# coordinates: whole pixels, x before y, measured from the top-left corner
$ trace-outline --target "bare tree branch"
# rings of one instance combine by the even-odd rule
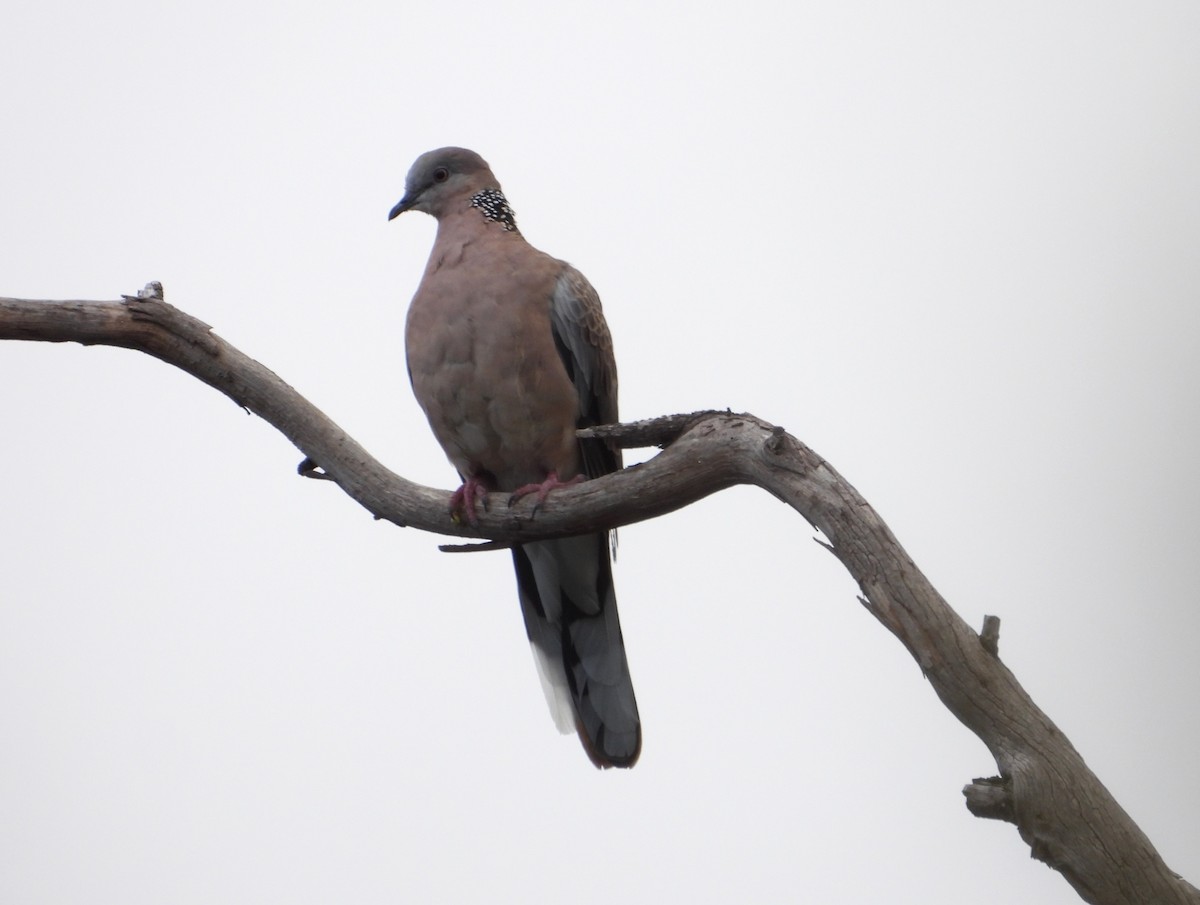
[[[622,525],[662,515],[734,484],[756,484],[794,508],[823,534],[829,547],[859,584],[864,606],[906,646],[947,708],[985,743],[996,760],[999,777],[975,780],[963,789],[968,808],[978,816],[1013,822],[1035,856],[1060,872],[1085,901],[1102,905],[1143,905],[1147,903],[1200,903],[1200,891],[1168,869],[1154,848],[1051,720],[1036,706],[998,656],[999,621],[990,616],[980,637],[952,610],[915,565],[877,514],[835,469],[783,429],[746,414],[704,412],[592,429],[624,446],[659,445],[667,447],[650,461],[555,493],[534,513],[530,500],[511,507],[496,493],[475,529],[449,520],[449,493],[414,484],[391,472],[279,377],[217,337],[208,326],[167,304],[150,287],[137,297],[111,302],[0,299],[0,339],[104,344],[139,350],[192,374],[275,426],[306,455],[301,473],[319,470],[376,517],[441,534],[491,539],[486,548]]]

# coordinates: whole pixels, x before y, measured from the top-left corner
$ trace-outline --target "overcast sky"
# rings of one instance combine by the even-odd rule
[[[716,406],[756,412],[813,446],[865,494],[952,606],[974,627],[990,612],[1002,617],[1001,656],[1177,871],[1200,884],[1200,680],[1196,570],[1200,530],[1200,6],[1179,2],[866,2],[605,5],[498,3],[256,4],[8,4],[0,63],[0,296],[113,299],[160,279],[169,299],[282,376],[404,477],[448,489],[456,481],[410,393],[403,366],[402,321],[432,241],[434,221],[416,214],[385,221],[417,154],[450,143],[477,149],[494,166],[529,241],[576,264],[599,289],[615,339],[627,419]],[[4,488],[0,494],[0,903],[257,903],[795,901],[1059,905],[1079,901],[1064,880],[1034,860],[1012,826],[970,817],[960,787],[997,769],[983,745],[943,708],[907,652],[855,601],[856,587],[803,520],[764,493],[742,487],[623,533],[615,580],[646,739],[635,770],[599,773],[549,719],[525,639],[508,555],[440,555],[437,537],[375,522],[333,486],[295,477],[300,453],[272,429],[186,374],[130,351],[14,342],[0,345]]]

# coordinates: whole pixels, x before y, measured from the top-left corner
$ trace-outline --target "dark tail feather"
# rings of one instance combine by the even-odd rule
[[[597,767],[632,767],[637,760],[641,745],[640,721],[623,643],[612,580],[607,533],[533,543],[512,549],[524,621],[553,715],[561,730],[569,731],[568,710],[585,750]]]

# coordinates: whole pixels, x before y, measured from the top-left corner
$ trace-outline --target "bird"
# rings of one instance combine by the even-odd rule
[[[600,439],[577,439],[577,428],[618,421],[616,368],[611,337],[596,290],[576,268],[530,245],[517,227],[515,214],[488,164],[479,154],[463,148],[447,147],[420,154],[407,173],[403,197],[389,212],[389,222],[408,210],[423,212],[437,219],[437,232],[426,268],[410,305],[405,326],[406,364],[413,392],[435,436],[463,483],[450,499],[451,517],[477,523],[479,506],[487,507],[489,493],[508,492],[511,501],[533,494],[539,506],[554,489],[621,469],[621,450]],[[641,725],[617,610],[608,531],[526,543],[511,548],[519,600],[537,669],[555,723],[564,734],[575,730],[589,759],[598,767],[633,767],[641,751]]]

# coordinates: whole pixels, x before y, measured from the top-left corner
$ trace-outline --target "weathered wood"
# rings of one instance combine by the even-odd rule
[[[966,806],[978,816],[1013,822],[1035,856],[1060,872],[1085,901],[1103,905],[1143,905],[1147,903],[1200,903],[1200,891],[1168,869],[1148,839],[1112,797],[1059,729],[1034,703],[998,656],[998,621],[989,616],[982,638],[951,609],[904,551],[881,518],[835,469],[789,433],[748,414],[701,412],[591,429],[625,446],[665,445],[654,459],[608,476],[557,491],[534,512],[532,500],[511,507],[497,494],[475,528],[449,520],[449,493],[415,484],[391,472],[278,376],[216,336],[209,326],[165,303],[150,286],[138,296],[110,302],[0,299],[0,338],[110,345],[139,350],[192,374],[275,426],[305,454],[302,473],[319,463],[320,471],[377,518],[445,535],[490,538],[489,547],[614,527],[663,515],[734,484],[755,484],[791,506],[817,528],[862,589],[862,602],[908,649],[947,708],[989,747],[1000,775],[965,786]]]

